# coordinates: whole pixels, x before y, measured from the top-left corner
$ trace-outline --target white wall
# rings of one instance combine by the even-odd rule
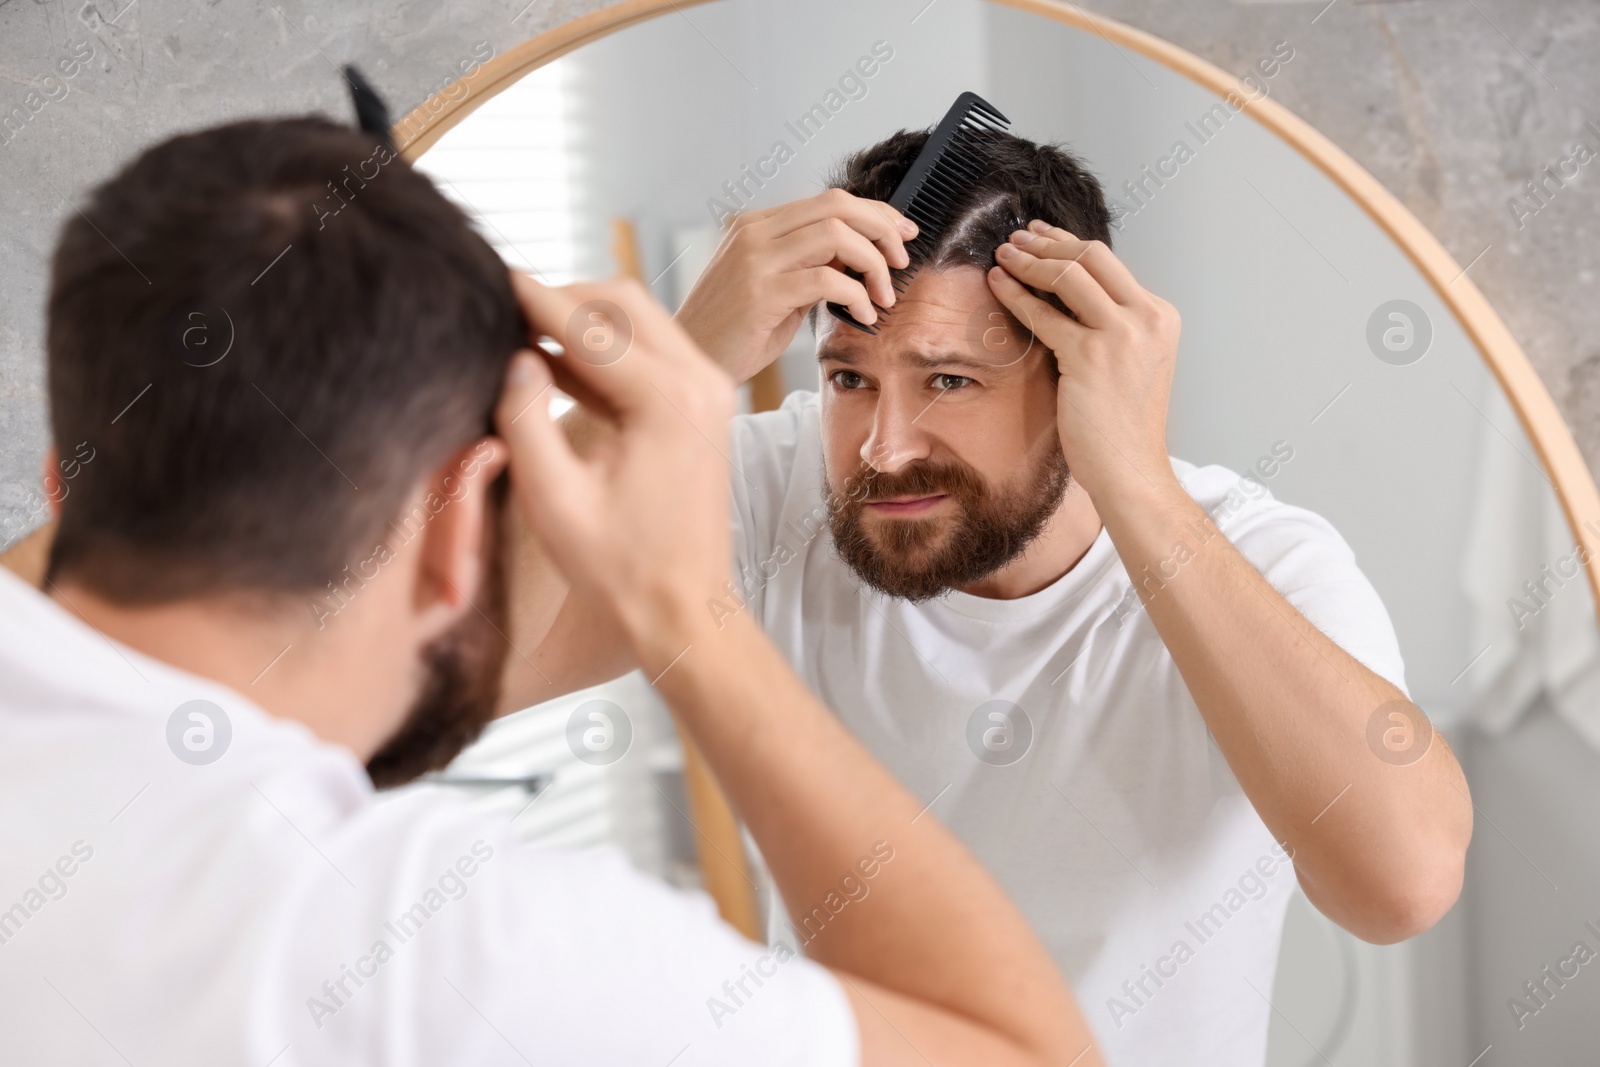
[[[783,140],[795,154],[762,189],[749,185],[757,209],[815,193],[838,158],[901,127],[933,124],[961,91],[985,86],[982,13],[972,0],[941,0],[913,23],[915,12],[900,5],[848,3],[841,0],[784,4],[728,0],[657,19],[586,47],[565,60],[573,69],[576,126],[594,131],[578,148],[584,167],[578,183],[588,191],[579,205],[593,275],[610,272],[608,222],[615,214],[633,218],[641,231],[646,272],[653,276],[683,249],[665,240],[672,229],[706,227],[717,217],[706,203],[714,197],[734,206],[721,187],[772,154],[774,143]],[[804,143],[786,126],[821,101],[880,40],[893,54],[865,84],[865,95],[845,102],[815,137]]]

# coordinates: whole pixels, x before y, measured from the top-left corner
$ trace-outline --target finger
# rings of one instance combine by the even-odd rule
[[[794,202],[784,202],[767,208],[749,209],[739,212],[733,217],[747,225],[758,222],[770,220],[793,207]]]
[[[498,402],[494,406],[494,430],[510,449],[510,467],[515,478],[538,488],[547,488],[554,483],[572,482],[582,477],[582,463],[561,430],[550,416],[550,399],[555,391],[555,379],[550,376],[550,364],[527,348],[510,358]]]
[[[909,265],[909,255],[905,249],[905,242],[914,238],[918,232],[916,224],[887,203],[858,197],[838,189],[833,189],[820,195],[792,203],[762,222],[772,230],[771,236],[779,237],[828,218],[838,218],[876,245],[888,263],[897,268]]]
[[[988,272],[987,279],[994,295],[1044,346],[1057,353],[1069,348],[1087,328],[1069,317],[1057,308],[1033,293],[1003,268],[997,266]]]
[[[554,377],[556,387],[586,409],[597,412],[614,413],[610,406],[581,380],[576,378],[565,369],[565,361],[540,343],[540,337],[550,333],[533,321],[533,313],[529,306],[524,283],[535,286],[539,284],[520,272],[512,270],[510,274],[514,294],[528,322],[530,334],[528,340],[533,349],[546,358],[541,361]]]
[[[1024,232],[1035,239],[1029,243],[1019,243],[1021,247],[1041,258],[1074,259],[1099,281],[1103,289],[1119,304],[1130,307],[1150,295],[1139,283],[1131,271],[1107,245],[1099,241],[1085,241],[1065,230],[1035,219]]]
[[[550,416],[549,404],[554,388],[554,379],[545,360],[526,350],[512,356],[495,413],[496,430],[511,452],[510,473],[527,522],[542,537],[555,525],[571,521],[574,504],[592,493],[589,475],[563,432]]]
[[[513,274],[514,287],[534,335],[552,337],[564,348],[562,357],[551,356],[552,366],[560,366],[567,391],[579,390],[602,409],[620,416],[637,411],[649,402],[650,387],[646,376],[629,372],[624,361],[637,333],[661,329],[661,323],[648,302],[638,298],[625,283],[610,283],[556,288],[544,286],[523,275]],[[603,333],[607,339],[603,346],[592,336]]]
[[[996,249],[997,263],[1018,280],[1029,286],[1055,293],[1070,308],[1082,323],[1093,328],[1102,329],[1112,324],[1119,313],[1118,306],[1093,277],[1073,259],[1042,259],[1008,241]]]
[[[878,315],[863,284],[831,266],[823,266],[788,272],[778,276],[776,283],[779,288],[779,294],[789,306],[809,308],[822,301],[840,304],[848,308],[857,321],[865,325],[871,325],[877,321]]]
[[[591,367],[592,352],[581,348],[575,353],[579,358],[562,361],[569,370],[601,394],[601,399],[612,405],[612,418],[620,425],[641,425],[652,418],[687,419],[705,432],[726,432],[731,410],[722,414],[719,398],[732,404],[734,383],[725,370],[715,364],[682,327],[641,284],[631,279],[571,287],[577,296],[586,298],[580,311],[599,301],[610,305],[607,315],[632,331],[626,344],[638,354],[622,361],[628,350],[611,346],[600,357],[615,364]],[[575,328],[568,328],[574,345],[583,343]]]
[[[826,219],[795,231],[774,243],[775,263],[779,272],[811,267],[834,264],[861,272],[869,297],[881,306],[891,306],[895,298],[889,266],[880,249],[864,236],[839,219]]]
[[[624,325],[631,326],[633,338],[637,338],[653,363],[665,364],[673,370],[700,370],[715,366],[668,310],[638,281],[631,278],[620,278],[612,281],[572,285],[570,290],[585,303],[603,301],[616,304],[623,313]],[[582,341],[581,336],[574,336],[574,341]]]
[[[548,352],[542,345],[534,349],[545,362],[554,379],[555,387],[584,409],[608,417],[615,417],[617,412],[602,396],[591,389],[580,379],[576,378],[567,368],[569,361],[558,355]]]

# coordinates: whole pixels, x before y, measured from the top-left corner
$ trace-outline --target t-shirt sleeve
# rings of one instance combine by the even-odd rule
[[[732,533],[734,574],[742,595],[760,617],[763,604],[763,566],[773,555],[786,500],[792,488],[804,434],[818,436],[816,393],[798,391],[790,393],[778,410],[736,417],[732,435]]]
[[[1353,658],[1406,693],[1404,665],[1393,624],[1375,588],[1359,568],[1353,550],[1332,525],[1314,512],[1269,498],[1235,516],[1224,516],[1218,525],[1240,551],[1307,620]]]
[[[809,959],[749,941],[723,922],[704,893],[678,891],[635,870],[616,849],[577,850],[526,844],[473,810],[407,804],[389,825],[405,829],[336,859],[348,882],[325,877],[286,930],[283,943],[300,945],[273,990],[295,1027],[288,1039],[295,1064],[463,1063],[505,1065],[586,1063],[606,1067],[732,1067],[758,1063],[795,1067],[856,1067],[860,1045],[852,1006],[835,976]]]
[[[481,980],[521,995],[493,997],[511,1013],[520,1009],[519,1033],[550,1063],[721,1065],[774,1064],[789,1067],[852,1067],[859,1059],[854,1013],[836,978],[812,960],[747,940],[721,921],[707,895],[676,891],[635,871],[620,853],[611,849],[582,853],[522,847],[507,859],[517,881],[538,888],[538,902],[507,902],[506,932],[517,931],[521,952],[496,952]],[[481,934],[494,941],[500,931],[483,927]]]

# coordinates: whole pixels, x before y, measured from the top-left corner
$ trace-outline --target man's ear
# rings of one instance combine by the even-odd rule
[[[421,615],[436,616],[437,630],[442,632],[468,611],[472,611],[486,567],[484,552],[488,524],[498,518],[492,511],[491,487],[505,470],[509,460],[509,447],[499,437],[485,436],[455,452],[429,475],[422,488],[422,507],[426,514],[419,554],[414,609]]]

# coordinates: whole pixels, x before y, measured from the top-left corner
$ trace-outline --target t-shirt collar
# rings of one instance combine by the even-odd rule
[[[987,598],[952,590],[929,603],[929,607],[945,610],[967,618],[998,622],[1018,622],[1055,611],[1079,599],[1104,577],[1110,565],[1117,557],[1108,533],[1103,526],[1088,549],[1072,568],[1054,582],[1032,594],[1012,599]]]

